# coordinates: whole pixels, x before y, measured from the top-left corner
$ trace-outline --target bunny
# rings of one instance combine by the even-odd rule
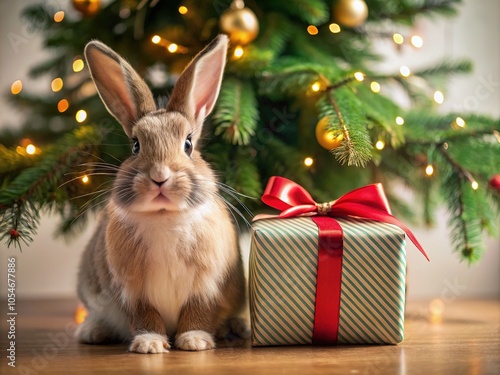
[[[119,340],[131,340],[129,351],[141,353],[167,353],[172,341],[176,348],[195,351],[215,348],[215,332],[239,314],[245,302],[245,280],[236,232],[229,212],[218,194],[216,177],[208,164],[203,160],[197,147],[205,117],[212,111],[220,90],[228,44],[228,37],[220,34],[192,60],[178,79],[166,108],[157,109],[151,91],[133,68],[115,52],[98,40],[86,44],[85,55],[91,75],[99,94],[107,109],[118,121],[133,144],[132,155],[121,164],[115,179],[108,206],[102,214],[97,230],[83,253],[78,278],[78,294],[90,315],[77,329],[76,336],[81,343],[95,344]]]

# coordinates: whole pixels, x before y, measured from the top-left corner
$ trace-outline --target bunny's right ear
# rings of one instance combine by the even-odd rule
[[[132,127],[138,119],[147,113],[156,110],[155,102],[148,87],[135,70],[121,57],[106,45],[98,41],[90,41],[85,48],[85,57],[87,61],[91,75],[100,96],[107,109],[121,124],[126,134],[130,137],[132,136]]]

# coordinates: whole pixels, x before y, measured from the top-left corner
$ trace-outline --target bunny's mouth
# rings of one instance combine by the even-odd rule
[[[171,205],[172,203],[170,199],[162,193],[160,192],[152,201],[153,203],[158,204],[166,204]]]

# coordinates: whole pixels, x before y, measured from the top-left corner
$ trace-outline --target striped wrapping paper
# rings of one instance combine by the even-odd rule
[[[318,251],[318,228],[309,216],[299,218],[259,220],[254,222],[250,262],[250,297],[252,332],[252,345],[257,346],[311,344],[313,335]],[[404,333],[405,279],[406,268],[405,235],[403,230],[393,225],[374,221],[347,219],[336,219],[344,230],[344,242],[338,344],[395,344],[403,341]]]

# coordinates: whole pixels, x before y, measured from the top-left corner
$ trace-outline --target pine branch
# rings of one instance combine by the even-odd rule
[[[286,176],[306,188],[308,191],[313,192],[316,187],[312,182],[311,176],[303,165],[303,160],[305,155],[299,152],[292,146],[275,137],[269,136],[261,139],[259,143],[254,146],[258,151],[259,155],[258,162],[264,182],[270,177],[274,175],[279,175]]]
[[[347,165],[364,166],[372,157],[371,152],[372,148],[367,128],[367,122],[361,103],[354,93],[347,86],[339,90],[328,90],[318,102],[320,113],[320,118],[327,116],[330,118],[338,118],[338,130],[343,131],[344,137],[341,145],[331,151],[338,161],[342,164],[347,163]],[[330,122],[331,129],[335,129],[335,124]]]
[[[367,118],[374,124],[383,129],[383,130],[389,137],[390,141],[390,145],[394,148],[400,147],[404,142],[404,136],[402,126],[396,124],[396,117],[400,116],[404,116],[403,111],[391,100],[381,94],[376,94],[371,91],[367,85],[362,84],[355,86],[356,94],[361,102],[363,103],[363,109]]]
[[[442,188],[445,193],[446,201],[450,215],[450,225],[452,229],[452,238],[456,251],[460,253],[462,258],[470,263],[472,263],[480,259],[481,255],[484,251],[484,247],[482,235],[483,229],[488,229],[491,235],[496,234],[493,224],[495,218],[491,210],[486,209],[488,202],[482,187],[481,189],[472,174],[451,157],[447,150],[446,145],[442,145],[438,150],[440,154],[449,165],[449,173],[448,177],[444,179]]]
[[[386,1],[387,5],[382,2],[378,1],[380,8],[370,12],[369,19],[376,21],[381,21],[385,19],[389,19],[396,22],[408,23],[412,23],[417,16],[423,16],[431,18],[437,16],[442,16],[449,17],[457,14],[457,7],[461,4],[462,0],[424,0],[417,2],[411,2],[407,1],[395,3]]]
[[[77,129],[64,137],[48,149],[43,150],[39,161],[36,165],[25,169],[11,182],[0,190],[0,215],[2,219],[0,227],[1,238],[7,238],[8,245],[14,240],[20,247],[20,241],[27,242],[31,241],[31,236],[37,229],[39,211],[43,208],[57,208],[61,210],[66,205],[68,197],[68,191],[58,191],[58,187],[65,174],[69,172],[87,156],[82,151],[87,150],[89,145],[99,142],[101,134],[94,127],[86,126]],[[13,231],[17,232],[16,236],[12,235]],[[0,177],[5,180],[5,174]]]
[[[228,142],[241,145],[248,144],[255,131],[259,117],[257,103],[254,90],[250,82],[241,80],[234,77],[227,77],[223,82],[219,98],[212,118],[215,126],[215,135],[222,135],[224,139]]]
[[[457,61],[443,61],[434,65],[414,71],[412,74],[426,79],[437,78],[442,79],[449,75],[463,74],[472,72],[472,63],[468,60],[459,60]]]
[[[287,0],[285,3],[281,0],[268,0],[266,5],[270,8],[286,12],[293,16],[295,16],[308,23],[316,25],[321,24],[327,21],[329,16],[330,16],[328,8],[323,0]]]
[[[24,148],[18,147],[14,150],[15,149],[9,149],[0,143],[0,186],[5,185],[6,181],[4,180],[8,174],[15,174],[16,172],[32,166],[37,160],[39,156],[35,155],[31,156],[27,154]]]
[[[249,79],[259,75],[271,64],[275,57],[275,51],[266,48],[262,48],[253,45],[244,47],[244,53],[242,57],[238,59],[231,59],[226,66],[226,72],[236,76]]]
[[[275,57],[279,56],[282,52],[287,42],[292,35],[292,30],[289,22],[287,18],[278,13],[270,13],[265,16],[264,20],[264,24],[259,36],[254,45],[263,50],[268,49],[272,51]]]

